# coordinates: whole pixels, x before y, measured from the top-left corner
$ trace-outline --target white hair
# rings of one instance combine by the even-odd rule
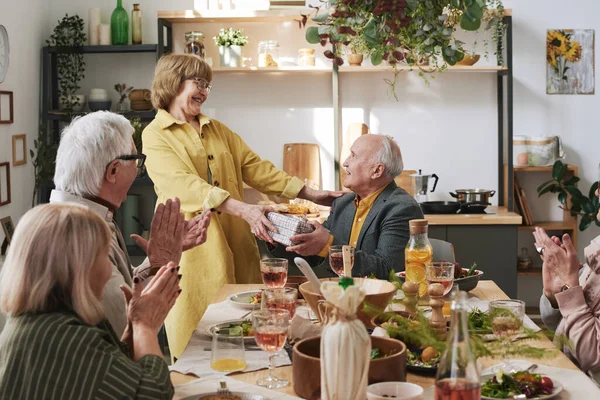
[[[393,179],[402,173],[404,167],[400,148],[391,136],[384,135],[380,135],[381,139],[381,147],[374,156],[374,160],[383,164],[385,168],[384,175]]]
[[[63,130],[59,147],[57,152],[54,182],[57,190],[63,191],[82,197],[97,196],[100,191],[107,165],[119,156],[131,154],[132,150],[132,136],[134,129],[130,123],[124,116],[106,111],[98,111],[74,119],[69,126]]]

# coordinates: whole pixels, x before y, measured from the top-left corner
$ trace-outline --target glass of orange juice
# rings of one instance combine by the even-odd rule
[[[213,334],[211,353],[211,361],[210,365],[213,370],[218,371],[230,372],[244,370],[246,367],[244,341],[243,331],[241,327],[234,327],[232,328],[224,328],[216,330]]]

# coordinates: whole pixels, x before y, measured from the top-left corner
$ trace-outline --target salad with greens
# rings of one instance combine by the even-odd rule
[[[523,394],[528,398],[539,398],[539,397],[552,394],[554,386],[553,381],[548,377],[537,374],[533,374],[525,371],[520,371],[509,374],[505,374],[500,370],[496,375],[486,381],[481,388],[481,395],[492,398],[503,399],[512,398],[516,395]]]
[[[226,332],[232,335],[254,336],[254,330],[252,326],[252,322],[248,320],[237,323],[233,323],[226,326],[222,326],[218,328],[218,332]]]

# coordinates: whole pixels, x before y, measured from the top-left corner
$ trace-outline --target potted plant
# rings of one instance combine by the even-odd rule
[[[248,43],[248,37],[244,35],[242,29],[236,29],[230,28],[228,29],[221,29],[217,36],[213,37],[215,44],[219,47],[220,61],[221,67],[242,67],[242,47]]]
[[[34,139],[34,145],[35,151],[30,148],[30,154],[34,170],[34,189],[32,199],[32,208],[36,203],[36,198],[38,204],[48,202],[51,190],[55,187],[52,182],[55,170],[55,164],[58,144],[52,142],[51,138],[45,126],[41,124],[38,139]]]
[[[77,112],[82,110],[85,104],[85,96],[75,94],[80,88],[79,83],[85,76],[85,63],[83,58],[83,54],[75,48],[84,46],[86,42],[86,36],[84,32],[84,21],[77,15],[70,16],[67,14],[63,19],[59,21],[50,37],[46,42],[49,47],[64,47],[57,55],[58,88],[59,100],[59,109],[71,112]]]
[[[348,62],[351,66],[359,66],[362,64],[364,57],[370,57],[371,51],[365,39],[361,35],[357,35],[350,40],[348,45],[345,48],[345,52],[346,58]]]
[[[124,83],[121,84],[117,83],[114,87],[119,95],[119,101],[117,104],[117,112],[123,113],[130,111],[129,103],[128,99],[129,93],[133,90],[133,86],[129,87]]]

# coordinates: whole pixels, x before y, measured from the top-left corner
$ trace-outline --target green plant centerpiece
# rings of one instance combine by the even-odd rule
[[[49,47],[59,47],[63,48],[56,56],[57,63],[58,83],[58,91],[61,108],[69,112],[83,108],[84,97],[75,95],[80,88],[79,83],[85,76],[85,63],[82,53],[76,49],[85,45],[86,40],[86,36],[84,32],[84,21],[77,15],[69,16],[67,13],[62,20],[58,21],[58,25],[54,29],[49,40],[45,41]]]
[[[248,37],[244,35],[242,29],[236,29],[231,28],[227,29],[221,29],[218,35],[212,38],[219,49],[221,67],[242,67],[242,49],[248,42]]]
[[[34,140],[34,149],[30,149],[30,155],[34,169],[34,189],[32,197],[32,207],[35,206],[37,196],[42,186],[52,181],[55,171],[56,153],[57,155],[58,144],[53,142],[51,137],[46,127],[42,124],[40,127],[38,138]]]
[[[597,215],[599,211],[599,200],[596,194],[598,187],[598,181],[593,183],[588,192],[586,197],[576,185],[581,179],[576,176],[567,176],[568,167],[559,160],[554,163],[552,171],[552,179],[542,184],[537,188],[538,196],[541,196],[547,193],[553,193],[557,194],[561,209],[569,212],[571,216],[581,217],[579,224],[579,230],[583,231],[590,227],[594,222],[596,226],[600,226],[600,221],[597,220]]]

